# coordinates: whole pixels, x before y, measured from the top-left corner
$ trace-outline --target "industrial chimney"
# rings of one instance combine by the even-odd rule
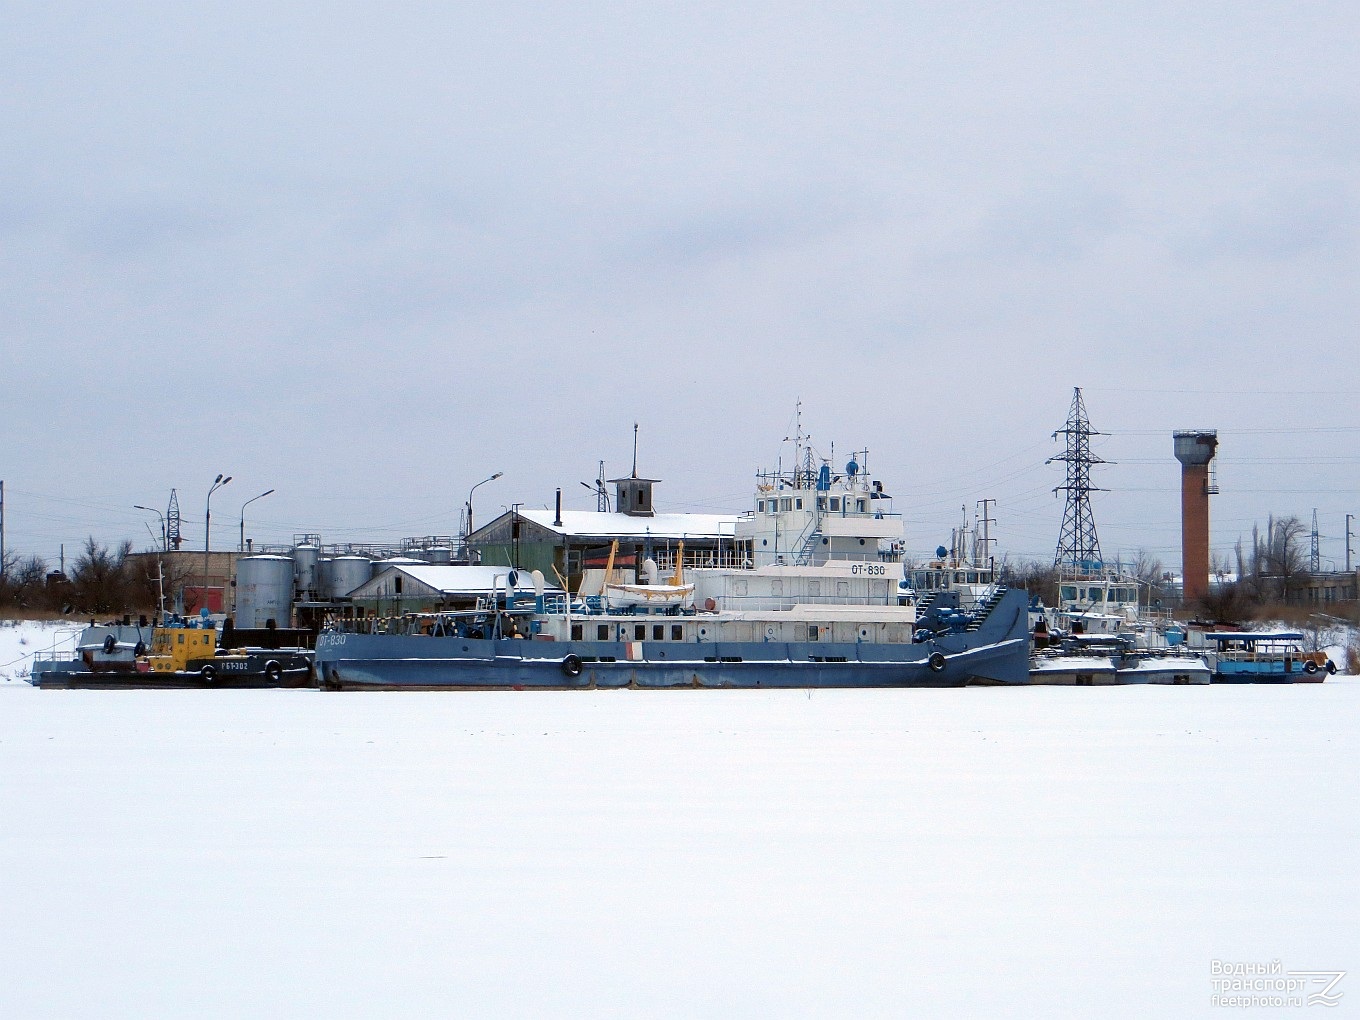
[[[1217,491],[1211,480],[1209,465],[1215,455],[1218,441],[1216,431],[1180,431],[1173,434],[1175,456],[1182,465],[1182,555],[1183,603],[1188,606],[1200,602],[1208,595],[1209,573],[1209,495]]]

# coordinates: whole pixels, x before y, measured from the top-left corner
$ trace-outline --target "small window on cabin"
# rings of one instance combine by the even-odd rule
[[[808,639],[811,641],[815,641],[819,640],[819,629],[818,625],[812,625],[810,624],[808,628]]]
[[[579,624],[573,624],[571,628],[571,635],[570,640],[575,641],[579,641],[583,640],[583,626]]]
[[[841,502],[839,497],[830,497],[830,510],[833,512],[839,512],[841,508],[840,505]]]
[[[638,624],[634,626],[634,639],[637,641],[641,641],[645,640],[646,634],[646,624]]]
[[[671,640],[675,641],[679,641],[683,640],[683,626],[679,624],[675,624],[671,626]]]
[[[652,639],[655,641],[660,641],[664,640],[665,632],[665,626],[659,624],[657,625],[653,625],[652,632]]]
[[[792,508],[792,497],[782,497],[780,500],[780,511],[790,511]]]
[[[1077,590],[1075,586],[1069,585],[1063,585],[1060,589],[1060,599],[1068,601],[1075,601],[1077,598]]]
[[[610,629],[608,625],[602,624],[597,625],[597,640],[601,641],[605,641],[609,640],[609,633]]]
[[[818,496],[816,502],[816,506],[819,511],[825,511],[827,508],[827,498],[823,496]]]
[[[178,635],[178,639],[177,644],[184,644],[184,636],[182,633]]]
[[[760,514],[765,512],[765,500],[758,500],[757,510]]]
[[[858,512],[863,513],[867,511],[867,502],[863,498],[856,501],[856,508]]]
[[[802,510],[803,508],[803,500],[800,498],[795,498],[795,509]]]

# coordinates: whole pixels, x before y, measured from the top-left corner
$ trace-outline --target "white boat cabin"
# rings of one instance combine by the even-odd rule
[[[828,459],[815,467],[810,447],[800,451],[801,466],[793,471],[758,472],[753,508],[738,519],[736,531],[737,542],[749,550],[753,567],[781,564],[822,564],[832,561],[867,561],[900,565],[904,547],[904,534],[901,516],[893,511],[891,495],[861,466],[867,450],[851,456],[841,473],[834,472]]]

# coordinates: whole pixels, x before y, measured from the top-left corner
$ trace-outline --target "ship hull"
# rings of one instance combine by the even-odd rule
[[[851,645],[750,643],[671,647],[660,653],[645,647],[630,660],[628,645],[586,642],[565,643],[345,634],[321,636],[317,646],[317,672],[323,686],[338,689],[466,689],[719,688],[845,688],[956,687],[972,682],[1023,683],[1027,677],[1027,641],[1021,637],[946,653],[942,667],[933,668],[927,646],[905,646],[890,651],[903,653],[890,658],[879,648]]]

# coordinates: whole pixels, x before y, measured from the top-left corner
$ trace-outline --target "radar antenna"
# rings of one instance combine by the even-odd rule
[[[610,512],[610,502],[605,477],[605,463],[602,459],[599,463],[599,474],[593,484],[581,481],[582,486],[596,493],[597,501],[597,511],[603,513]],[[634,476],[637,470],[634,466]]]

